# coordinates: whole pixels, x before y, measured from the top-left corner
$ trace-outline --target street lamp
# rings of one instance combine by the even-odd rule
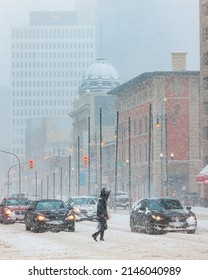
[[[21,192],[21,165],[19,157],[15,154],[7,151],[1,150],[0,151],[1,152],[5,153],[10,154],[16,157],[18,161],[19,169],[19,195]]]
[[[161,138],[160,146],[161,150],[160,154],[161,164],[161,190],[163,194],[165,193],[167,197],[168,191],[168,147],[167,122],[167,118],[166,105],[165,107],[166,101],[168,99],[164,98],[163,101],[161,111],[161,116],[160,114],[161,119],[161,123],[160,125],[159,117],[157,117],[156,127],[162,129],[160,130]],[[165,151],[165,173],[166,189],[164,193],[164,186],[163,182],[164,178],[163,173],[163,163],[164,153]],[[163,122],[165,125],[165,133],[163,133]],[[163,138],[165,142],[165,149],[164,151],[163,143]]]

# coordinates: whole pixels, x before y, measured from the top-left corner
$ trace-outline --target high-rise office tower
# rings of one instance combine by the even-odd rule
[[[12,152],[20,156],[21,160],[25,160],[25,134],[26,120],[31,117],[58,116],[66,116],[72,108],[72,103],[77,94],[78,87],[86,70],[95,60],[95,31],[93,26],[79,25],[77,20],[77,16],[75,12],[32,12],[30,15],[30,25],[25,27],[14,27],[12,30],[12,75],[11,79],[12,83],[12,100],[11,113],[12,117],[11,134],[11,141]]]

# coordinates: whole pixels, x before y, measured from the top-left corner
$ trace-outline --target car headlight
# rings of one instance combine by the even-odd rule
[[[66,220],[71,221],[75,220],[75,216],[71,214],[69,214],[66,218]]]
[[[10,209],[6,208],[4,210],[4,214],[7,215],[11,215],[12,211]]]
[[[42,222],[47,220],[47,218],[43,215],[37,215],[35,219],[35,221],[37,221]]]
[[[80,208],[76,207],[73,208],[73,209],[75,213],[79,215],[81,211]]]
[[[157,215],[153,214],[152,217],[153,219],[157,221],[161,221],[162,219],[163,218],[159,215]]]
[[[186,220],[189,225],[192,225],[196,223],[196,217],[194,215],[190,215]]]

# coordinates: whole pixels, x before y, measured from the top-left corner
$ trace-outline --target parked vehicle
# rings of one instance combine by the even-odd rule
[[[120,191],[116,193],[116,197],[115,194],[111,194],[109,200],[108,204],[110,208],[114,208],[115,206],[115,196],[116,198],[116,208],[120,208],[127,209],[129,206],[129,194],[126,192],[124,192]]]
[[[132,232],[139,231],[145,232],[149,234],[160,233],[164,233],[172,231],[183,231],[189,233],[195,233],[197,226],[197,219],[195,214],[191,211],[191,207],[184,208],[179,200],[175,198],[168,198],[157,198],[143,199],[138,201],[134,206],[131,211],[130,218],[130,227]]]
[[[98,197],[90,196],[79,196],[75,197],[72,197],[68,199],[66,203],[71,203],[71,204],[75,209],[75,211],[77,211],[76,208],[80,209],[79,210],[78,218],[80,221],[84,220],[88,220],[93,221],[97,219],[97,202],[99,198]]]
[[[28,198],[12,197],[7,197],[3,199],[0,205],[0,222],[6,224],[18,222],[23,222],[26,211],[29,207],[30,206],[30,202]]]
[[[24,198],[28,198],[28,194],[26,193],[14,193],[9,196],[11,197],[15,197]]]
[[[72,207],[67,206],[67,205],[64,201],[56,199],[43,199],[37,200],[32,202],[32,204],[28,209],[25,214],[25,229],[28,231],[32,231],[35,233],[41,232],[48,231],[58,232],[67,230],[68,231],[75,232],[75,215]]]

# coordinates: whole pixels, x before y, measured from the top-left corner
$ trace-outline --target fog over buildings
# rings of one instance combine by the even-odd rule
[[[105,58],[108,62],[115,66],[119,73],[121,81],[124,82],[144,72],[162,70],[171,70],[171,51],[187,51],[187,70],[199,70],[199,0],[175,0],[171,1],[163,0],[66,0],[1,0],[0,5],[0,39],[1,43],[0,48],[0,73],[1,109],[1,118],[6,120],[0,122],[1,135],[0,144],[1,147],[7,147],[10,140],[8,122],[10,115],[9,99],[11,83],[11,48],[12,36],[11,32],[12,28],[23,27],[29,27],[29,17],[31,11],[78,11],[78,23],[81,25],[95,25],[96,33],[96,52],[95,59],[99,57]]]

